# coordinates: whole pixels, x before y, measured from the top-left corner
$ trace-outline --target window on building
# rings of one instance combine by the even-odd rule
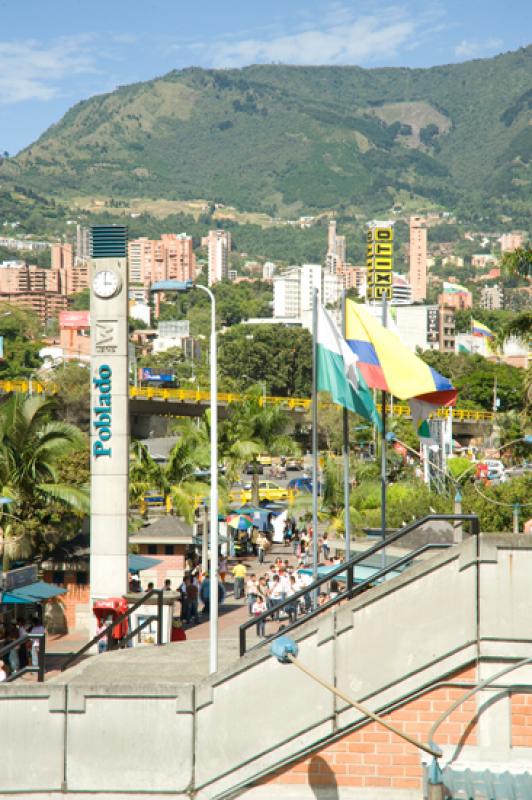
[[[148,544],[147,549],[148,554],[151,555],[156,555],[157,553],[157,545],[155,544]]]
[[[174,555],[174,545],[165,545],[164,549],[165,553],[165,555]]]
[[[79,585],[88,585],[89,581],[88,580],[88,572],[77,572],[76,575],[76,584]]]

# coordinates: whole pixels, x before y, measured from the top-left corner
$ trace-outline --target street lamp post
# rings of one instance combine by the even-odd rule
[[[210,655],[209,666],[211,674],[217,672],[218,664],[218,585],[218,547],[219,543],[218,530],[218,462],[217,419],[218,415],[217,400],[217,348],[216,325],[216,304],[214,295],[208,287],[188,281],[167,280],[152,284],[151,292],[187,292],[194,288],[202,290],[209,296],[211,303],[210,366],[210,409],[211,413],[210,426],[210,526],[211,560],[209,576],[210,586]]]

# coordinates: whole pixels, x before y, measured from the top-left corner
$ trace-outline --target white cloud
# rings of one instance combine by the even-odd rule
[[[401,50],[415,46],[433,19],[428,16],[413,16],[400,6],[383,7],[376,13],[358,16],[342,3],[334,3],[322,17],[319,25],[307,23],[291,34],[278,33],[262,39],[256,38],[224,39],[215,43],[195,43],[191,48],[210,53],[210,64],[215,67],[238,67],[253,63],[264,63],[279,62],[298,65],[309,64],[360,64],[391,59]]]
[[[484,41],[472,40],[462,40],[459,44],[455,46],[454,51],[455,55],[460,58],[474,58],[500,51],[503,46],[503,40],[496,38],[490,38]]]
[[[47,101],[63,94],[63,83],[70,77],[85,74],[94,74],[98,72],[94,38],[90,33],[73,37],[60,37],[47,46],[32,39],[15,42],[0,42],[0,103],[11,104],[31,100]]]

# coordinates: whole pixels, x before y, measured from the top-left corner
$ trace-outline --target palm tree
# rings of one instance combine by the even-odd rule
[[[58,482],[58,469],[64,456],[72,451],[86,446],[86,439],[79,429],[67,423],[53,420],[54,400],[37,396],[29,397],[13,393],[0,408],[0,493],[11,500],[8,512],[0,513],[0,523],[3,535],[3,569],[7,570],[11,559],[31,556],[43,552],[61,536],[65,516],[70,513],[81,515],[88,513],[90,507],[88,489]]]
[[[267,452],[272,455],[279,454],[293,447],[293,440],[284,434],[288,424],[285,412],[277,405],[263,405],[261,387],[256,387],[249,394],[243,403],[233,406],[224,431],[226,446],[226,452],[236,468],[240,469],[246,462],[251,462],[253,467],[252,474],[252,504],[259,505],[259,483],[258,456],[260,452]]]

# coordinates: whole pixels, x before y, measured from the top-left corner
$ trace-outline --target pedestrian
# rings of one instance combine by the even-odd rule
[[[273,610],[282,603],[284,599],[284,594],[283,587],[279,575],[274,574],[270,585],[270,606]],[[279,620],[279,609],[273,613],[273,619]]]
[[[286,605],[286,611],[288,614],[289,622],[295,622],[297,618],[297,601],[295,601]],[[291,598],[297,591],[296,578],[292,575],[289,580],[288,588],[286,594],[287,599]]]
[[[40,640],[36,639],[33,639],[31,647],[31,657],[32,667],[39,667],[39,662]],[[45,629],[39,616],[35,615],[33,619],[33,623],[31,629],[31,634],[45,634]]]
[[[258,559],[260,564],[264,563],[264,558],[268,541],[264,534],[261,532],[257,538],[257,551]]]
[[[258,595],[258,584],[256,576],[253,572],[249,577],[246,583],[246,598],[248,606],[249,615],[251,616],[253,613],[252,609],[256,599]]]
[[[198,607],[198,587],[191,575],[188,575],[185,580],[186,590],[186,608],[187,612],[186,617],[186,622],[190,623],[193,618],[195,624],[199,624]]]
[[[234,578],[234,595],[235,599],[239,599],[243,596],[244,592],[244,580],[247,573],[247,569],[245,565],[241,563],[235,565],[232,571]]]
[[[221,556],[219,562],[219,574],[221,582],[225,584],[226,577],[227,573],[227,560],[225,556]]]
[[[172,581],[168,578],[164,580],[163,591],[172,591],[171,582]]]
[[[178,589],[180,600],[180,618],[182,622],[186,621],[189,615],[187,605],[187,594],[186,573]]]
[[[326,532],[323,534],[322,541],[322,547],[323,557],[325,561],[329,559],[330,550],[330,546],[328,540],[328,535]]]
[[[294,529],[294,534],[292,540],[292,551],[294,556],[297,556],[299,551],[300,543],[300,539],[299,532],[296,527],[295,531]]]
[[[267,607],[265,599],[262,595],[257,595],[252,607],[252,612],[253,616],[258,617],[267,611]],[[265,633],[265,619],[260,619],[262,620],[257,620],[256,627],[256,633],[259,638],[264,638],[266,634]]]

